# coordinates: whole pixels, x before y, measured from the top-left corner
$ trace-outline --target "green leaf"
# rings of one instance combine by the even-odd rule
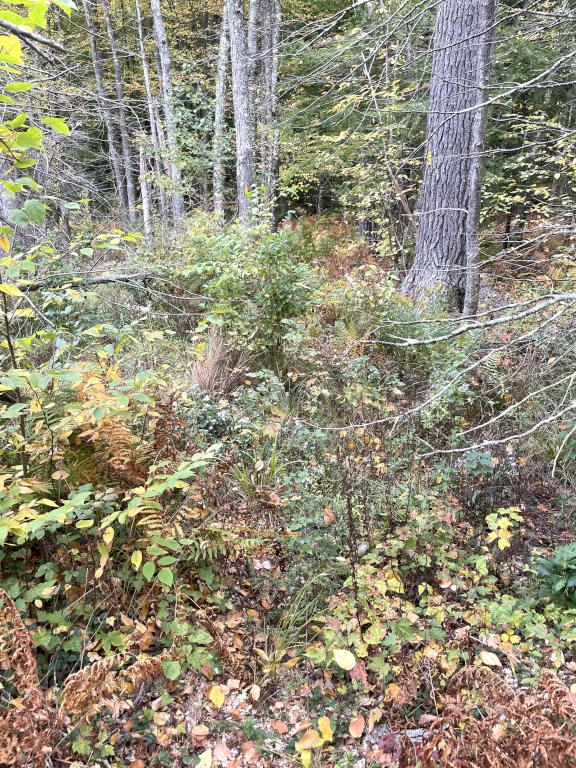
[[[181,671],[181,666],[179,661],[175,660],[167,659],[163,659],[162,663],[164,674],[168,679],[172,680],[176,680],[180,677]]]
[[[172,570],[168,568],[164,568],[159,571],[158,576],[158,580],[167,587],[171,587],[173,583],[174,579],[174,575]]]
[[[95,521],[92,519],[89,519],[85,520],[81,520],[76,523],[76,528],[81,529],[86,529],[91,528],[94,524]]]
[[[155,564],[151,561],[147,561],[142,568],[142,573],[145,578],[149,583],[151,581],[154,575],[156,568]]]
[[[41,122],[46,125],[53,129],[55,132],[66,135],[69,135],[71,132],[69,128],[64,119],[55,117],[45,117],[41,118]]]
[[[17,93],[30,91],[36,84],[32,82],[15,81],[5,86],[4,90],[5,90],[11,93]]]
[[[34,126],[32,126],[27,129],[16,134],[14,140],[14,147],[20,149],[34,148],[39,149],[41,146],[43,135],[41,129]]]

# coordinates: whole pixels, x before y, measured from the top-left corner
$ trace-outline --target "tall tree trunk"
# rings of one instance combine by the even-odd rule
[[[462,308],[466,278],[466,225],[470,200],[469,185],[471,161],[474,149],[474,131],[478,83],[478,49],[488,45],[491,38],[486,23],[488,5],[494,6],[493,0],[443,0],[438,4],[434,35],[434,50],[429,101],[424,175],[418,205],[418,230],[414,263],[403,283],[403,291],[419,298],[427,292],[435,292],[452,307]]]
[[[118,197],[121,205],[125,210],[128,206],[128,201],[122,171],[120,157],[118,150],[118,139],[111,113],[110,104],[104,87],[103,66],[101,54],[97,44],[97,36],[95,23],[90,4],[90,0],[82,0],[89,38],[92,61],[97,91],[99,109],[106,128],[108,140],[110,161]]]
[[[253,138],[254,134],[252,123],[249,70],[249,62],[246,50],[245,29],[242,0],[225,0],[229,31],[232,68],[232,89],[236,138],[236,171],[238,208],[241,222],[249,224],[251,210],[250,195],[254,182],[253,168],[254,158]]]
[[[122,84],[122,78],[113,25],[107,0],[102,0],[102,7],[109,41],[114,74],[114,79],[119,121],[119,128],[127,196],[129,220],[133,221],[135,217],[136,198],[134,184],[131,152],[128,131],[127,113]]]
[[[139,152],[139,175],[141,195],[142,205],[144,233],[148,236],[152,234],[151,211],[149,191],[148,182],[146,172],[147,172],[145,155],[143,147],[140,147]]]
[[[213,154],[213,202],[214,212],[220,225],[223,226],[225,219],[225,205],[224,192],[225,172],[224,165],[225,131],[226,93],[226,84],[229,54],[229,43],[226,7],[224,5],[221,27],[217,69],[215,103]]]
[[[181,189],[181,172],[177,162],[176,120],[174,111],[172,73],[170,54],[159,0],[151,0],[151,7],[155,34],[161,66],[161,86],[162,102],[165,120],[166,140],[170,156],[170,175],[175,188],[172,194],[172,206],[174,222],[177,227],[180,223],[184,213],[184,201]]]
[[[145,46],[141,9],[139,0],[135,0],[137,34],[138,38],[143,76],[146,96],[146,103],[148,114],[150,137],[153,150],[153,160],[155,173],[158,179],[163,175],[161,155],[161,143],[158,134],[154,104],[154,100],[151,83],[150,72]],[[160,187],[159,193],[159,198],[161,220],[164,222],[168,214],[167,204],[164,189]]]
[[[262,81],[260,143],[261,169],[262,183],[265,188],[265,202],[268,206],[273,207],[276,194],[278,171],[278,150],[279,140],[278,117],[278,100],[277,96],[279,45],[281,17],[281,11],[280,0],[261,0],[266,10],[262,15],[264,27],[264,35],[261,55],[262,59]],[[271,210],[273,224],[274,214]]]
[[[486,0],[483,10],[482,25],[484,29],[483,39],[478,41],[477,52],[477,62],[478,82],[476,92],[476,108],[474,114],[474,120],[469,180],[468,186],[470,199],[468,209],[466,228],[466,277],[463,313],[466,316],[474,315],[478,310],[480,291],[480,272],[479,233],[481,190],[482,157],[486,127],[488,89],[490,81],[492,62],[492,56],[495,38],[495,22],[498,5],[498,0]]]

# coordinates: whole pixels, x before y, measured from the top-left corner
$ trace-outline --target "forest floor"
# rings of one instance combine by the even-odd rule
[[[18,671],[11,718],[0,723],[1,754],[25,754],[21,739],[28,730],[30,754],[58,765],[146,768],[150,766],[347,768],[461,766],[484,768],[576,765],[576,610],[574,603],[576,497],[564,463],[552,479],[549,466],[560,439],[556,426],[520,441],[497,441],[490,448],[472,447],[457,434],[490,421],[481,439],[526,429],[526,410],[493,427],[491,420],[553,376],[572,370],[572,349],[564,350],[565,328],[558,322],[552,333],[514,347],[510,335],[530,328],[506,325],[436,345],[426,340],[452,327],[452,319],[419,327],[424,345],[406,350],[386,346],[419,318],[411,301],[400,295],[394,277],[337,223],[300,235],[287,263],[277,249],[279,235],[271,235],[274,273],[314,276],[314,303],[305,314],[283,323],[282,362],[263,366],[261,351],[240,358],[216,331],[199,339],[173,320],[173,305],[184,289],[171,288],[169,320],[145,330],[139,343],[107,343],[131,310],[132,293],[110,288],[82,299],[82,356],[69,389],[46,389],[44,408],[63,403],[45,433],[37,427],[39,462],[55,441],[62,446],[48,469],[66,491],[67,517],[36,517],[30,543],[6,551],[2,586],[15,603],[4,604],[2,617],[16,631],[2,637],[2,667]],[[268,269],[268,257],[238,275],[235,260],[252,258],[253,248],[234,256],[228,239],[215,283],[204,282],[202,290],[219,298],[206,315],[225,316],[247,347],[255,342],[251,325],[269,329],[253,308],[262,295],[259,271],[250,294],[250,269]],[[198,254],[215,245],[197,232],[190,237]],[[549,402],[534,398],[530,418],[547,413]],[[27,506],[33,489],[19,485]]]

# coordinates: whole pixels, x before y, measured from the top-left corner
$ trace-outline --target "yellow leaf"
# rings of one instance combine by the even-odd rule
[[[362,736],[365,728],[365,718],[360,714],[352,719],[349,726],[349,732],[352,737],[358,739]]]
[[[140,550],[136,550],[132,553],[131,558],[131,562],[137,572],[139,570],[143,558],[142,553]]]
[[[0,235],[0,247],[5,253],[9,253],[10,249],[10,242],[8,238],[5,234],[1,234],[3,235]]]
[[[13,283],[0,283],[0,291],[8,296],[13,296],[17,298],[24,295],[18,286]]]
[[[334,660],[339,667],[345,670],[349,671],[353,669],[356,665],[356,660],[353,654],[349,651],[345,649],[333,649]]]
[[[111,543],[114,537],[114,529],[110,527],[107,527],[104,531],[102,537],[104,542],[107,544]]]
[[[222,689],[219,685],[211,687],[208,694],[209,699],[214,705],[218,710],[222,707],[225,701],[225,695]]]
[[[306,731],[300,740],[295,745],[295,749],[300,753],[306,750],[313,749],[323,744],[323,740],[318,732],[318,731],[311,729]]]
[[[312,762],[312,752],[309,750],[303,750],[300,754],[300,756],[303,768],[311,768]]]
[[[212,764],[212,749],[209,748],[199,755],[199,760],[196,765],[196,768],[211,768]]]
[[[318,726],[323,739],[327,741],[332,741],[333,737],[333,733],[330,720],[327,716],[323,716],[318,719]]]
[[[479,657],[482,663],[490,667],[501,667],[501,662],[497,655],[491,652],[487,651],[480,651]]]
[[[433,162],[433,158],[432,151],[430,150],[428,150],[427,157],[427,162],[428,166],[432,166]]]

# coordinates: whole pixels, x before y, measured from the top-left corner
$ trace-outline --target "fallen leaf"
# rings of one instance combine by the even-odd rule
[[[232,753],[224,741],[220,741],[215,744],[213,750],[213,758],[216,760],[223,761],[228,760],[232,758]]]
[[[480,651],[479,657],[482,663],[490,667],[501,667],[501,662],[497,655],[491,652],[487,651]]]
[[[330,720],[327,716],[323,716],[318,719],[318,726],[323,739],[327,741],[332,741],[333,737],[333,733]]]
[[[253,701],[257,702],[260,698],[261,694],[261,689],[259,685],[255,684],[251,687],[250,691],[250,695]]]
[[[324,742],[317,730],[312,729],[305,732],[302,738],[296,742],[295,747],[296,751],[301,752],[315,748],[321,745]]]
[[[329,507],[325,507],[324,509],[324,513],[323,517],[325,525],[329,525],[333,522],[335,518],[334,513]]]
[[[209,689],[208,696],[209,700],[212,702],[217,709],[220,709],[223,705],[225,701],[225,696],[222,688],[218,685],[213,686]]]
[[[371,734],[375,726],[381,719],[383,714],[382,709],[378,708],[374,708],[369,712],[368,725],[368,732]]]
[[[349,733],[353,738],[358,739],[362,736],[366,725],[365,718],[360,714],[351,720],[349,727]]]
[[[199,755],[199,760],[196,764],[196,768],[212,768],[212,749],[209,748]]]
[[[345,649],[333,649],[334,660],[339,667],[345,670],[349,671],[353,669],[356,664],[356,660],[353,654],[349,651]]]
[[[205,725],[200,724],[193,727],[190,732],[192,736],[199,738],[203,738],[209,735],[209,728]]]
[[[271,721],[271,727],[278,733],[282,735],[286,734],[289,730],[288,725],[284,722],[279,720]]]

